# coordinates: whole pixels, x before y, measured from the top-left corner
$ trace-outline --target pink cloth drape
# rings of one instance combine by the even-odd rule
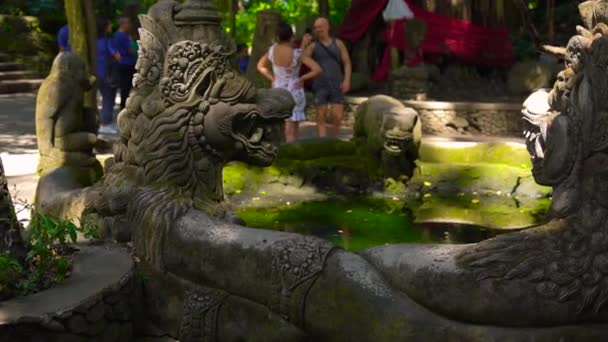
[[[446,54],[453,60],[465,64],[492,66],[510,66],[514,61],[512,43],[507,29],[484,27],[476,25],[471,22],[429,12],[419,7],[412,5],[408,0],[404,0],[413,12],[414,17],[425,22],[427,26],[427,32],[420,51],[408,64],[412,66],[422,61],[422,52],[427,59]],[[344,22],[338,30],[338,36],[343,39],[354,42],[361,39],[386,5],[387,0],[374,1],[364,0],[354,0],[345,18]],[[401,28],[406,19],[396,21],[397,28],[392,34],[388,24],[385,33],[387,44],[382,62],[372,76],[375,81],[387,80],[390,69],[390,48],[395,47],[402,50],[406,50],[405,32]]]

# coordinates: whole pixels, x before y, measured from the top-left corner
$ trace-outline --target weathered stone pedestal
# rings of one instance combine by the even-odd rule
[[[132,259],[127,250],[116,245],[104,245],[100,246],[79,246],[80,250],[74,254],[74,268],[70,277],[60,284],[50,289],[29,296],[16,298],[0,303],[0,341],[30,342],[39,341],[49,342],[86,341],[133,341],[136,321],[143,316],[139,311],[142,307],[140,300],[140,293]]]

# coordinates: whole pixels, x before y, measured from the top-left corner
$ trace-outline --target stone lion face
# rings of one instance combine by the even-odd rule
[[[412,108],[394,108],[387,112],[382,117],[381,131],[384,142],[384,150],[390,155],[399,155],[406,149],[408,145],[412,144],[414,139],[414,129],[418,123],[418,114]]]
[[[221,154],[225,161],[237,160],[260,166],[270,166],[277,156],[278,146],[281,140],[281,130],[283,122],[291,113],[293,106],[293,99],[289,93],[280,89],[267,90],[258,100],[258,104],[237,104],[233,105],[223,102],[219,102],[211,106],[204,119],[204,132],[205,142]]]

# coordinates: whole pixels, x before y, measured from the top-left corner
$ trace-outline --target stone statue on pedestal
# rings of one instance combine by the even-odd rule
[[[58,54],[54,61],[49,75],[42,83],[37,96],[36,113],[36,131],[40,156],[38,170],[39,174],[43,175],[55,169],[66,166],[92,171],[89,183],[91,184],[101,176],[101,167],[93,152],[93,148],[96,142],[97,120],[94,112],[86,110],[83,105],[83,99],[84,92],[90,89],[95,83],[95,77],[87,75],[85,62],[75,54],[68,52],[63,52]]]

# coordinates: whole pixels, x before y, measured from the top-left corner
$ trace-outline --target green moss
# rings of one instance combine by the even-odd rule
[[[428,194],[422,197],[422,202],[414,208],[416,222],[459,222],[479,226],[497,229],[513,229],[536,225],[542,223],[551,201],[546,198],[518,207],[519,203],[514,198],[501,194],[501,196],[491,196],[464,194],[452,196],[444,196],[433,194]]]
[[[257,208],[243,209],[237,213],[251,227],[297,232],[303,234],[321,236],[349,250],[360,250],[372,246],[381,245],[387,243],[397,243],[406,241],[429,242],[423,235],[421,231],[413,227],[412,219],[406,211],[396,210],[381,200],[366,199],[361,201],[342,201],[312,202],[289,206],[283,206],[275,208]]]
[[[438,143],[422,144],[420,148],[420,160],[425,162],[442,163],[450,164],[454,163],[461,164],[465,163],[469,164],[478,163],[497,163],[515,167],[528,169],[531,168],[530,157],[524,145],[506,142],[478,143],[466,143],[462,144],[449,142],[440,144]]]
[[[410,183],[420,185],[429,183],[433,186],[446,186],[454,189],[471,190],[486,190],[510,192],[516,187],[518,179],[531,178],[529,155],[522,144],[502,143],[471,143],[471,145],[442,145],[435,143],[421,145],[421,158],[418,162],[419,167],[416,171]],[[231,163],[224,170],[224,181],[225,193],[230,194],[237,192],[258,189],[261,185],[281,181],[286,177],[297,177],[304,182],[316,178],[325,178],[338,183],[345,179],[343,183],[352,182],[353,174],[364,188],[370,180],[374,181],[382,178],[382,171],[378,162],[370,159],[362,144],[333,140],[323,140],[281,147],[280,155],[272,167],[264,168],[249,166],[243,163]],[[528,188],[530,193],[545,195],[551,192],[549,188],[531,184]],[[405,191],[402,186],[394,182],[386,184],[385,191],[395,193],[399,193]]]
[[[319,202],[308,202],[295,205],[283,205],[270,208],[259,207],[243,208],[237,213],[251,227],[294,232],[307,235],[315,235],[329,240],[346,249],[355,251],[383,244],[445,242],[444,232],[450,232],[451,241],[471,242],[471,239],[484,239],[506,231],[536,225],[542,223],[549,204],[548,199],[521,204],[506,196],[476,196],[472,195],[452,196],[427,195],[422,200],[405,202],[400,200],[377,198],[372,198],[345,200],[330,200]],[[466,223],[465,228],[457,228],[451,225],[429,228],[427,223]]]
[[[242,192],[240,191],[254,190],[263,184],[271,183],[278,180],[283,173],[276,166],[266,167],[259,167],[253,166],[240,162],[232,162],[225,166],[223,170],[223,178],[224,192],[227,194],[232,194]]]
[[[427,184],[429,183],[433,186],[443,185],[455,188],[464,189],[492,190],[494,191],[511,192],[517,184],[518,178],[531,177],[531,170],[525,168],[510,166],[505,164],[485,163],[466,164],[460,163],[441,164],[437,163],[419,162],[417,171],[412,179],[411,183]],[[537,186],[538,192],[544,194],[549,192],[551,188]]]

